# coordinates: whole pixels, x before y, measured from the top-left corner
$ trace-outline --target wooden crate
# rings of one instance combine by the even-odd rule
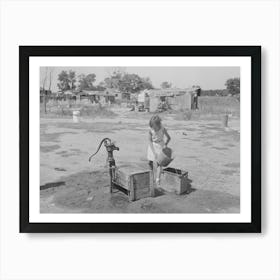
[[[133,201],[138,200],[142,198],[150,197],[151,195],[151,189],[153,182],[152,172],[149,170],[142,169],[140,168],[136,168],[132,166],[124,166],[120,167],[117,167],[115,173],[115,177],[113,181],[115,185],[119,186],[127,191],[130,201]]]
[[[189,187],[190,187],[188,181],[188,172],[182,170],[169,167],[164,169],[163,170],[161,177],[161,181],[160,185],[163,190],[170,192],[174,192],[177,194],[182,194],[188,191]]]

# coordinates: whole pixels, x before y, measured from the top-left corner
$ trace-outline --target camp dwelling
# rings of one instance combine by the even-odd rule
[[[83,90],[88,96],[89,99],[96,102],[100,102],[101,104],[114,103],[116,99],[120,99],[119,98],[120,93],[117,91],[113,89],[106,89],[103,91],[85,90]]]
[[[171,109],[174,110],[190,110],[194,108],[194,100],[195,90],[194,88],[184,89],[173,88],[170,88],[166,89],[158,89],[146,90],[140,93],[140,96],[138,97],[138,101],[141,100],[141,101],[146,99],[147,97],[149,100],[149,111],[152,112],[156,112],[161,102],[166,102]]]

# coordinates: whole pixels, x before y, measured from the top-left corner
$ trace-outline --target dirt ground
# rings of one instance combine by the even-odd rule
[[[196,120],[177,120],[173,114],[166,114],[162,115],[163,123],[171,137],[170,147],[174,150],[175,158],[170,166],[187,171],[189,175],[190,188],[188,192],[182,195],[164,192],[160,189],[156,191],[156,197],[140,199],[134,202],[129,202],[128,197],[121,192],[116,191],[112,194],[109,193],[109,178],[106,160],[107,154],[103,146],[100,151],[94,158],[92,162],[87,161],[89,157],[95,150],[102,138],[107,137],[112,139],[121,150],[114,152],[116,165],[129,164],[135,164],[147,169],[146,151],[147,147],[149,113],[133,112],[120,108],[113,111],[118,115],[112,119],[92,118],[83,119],[78,123],[73,123],[72,118],[41,118],[40,189],[40,207],[41,213],[235,213],[240,211],[240,144],[239,117],[230,117],[228,130],[223,129],[221,120],[217,119],[209,120],[202,119]]]

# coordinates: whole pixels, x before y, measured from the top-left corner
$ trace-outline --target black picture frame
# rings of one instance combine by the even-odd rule
[[[136,233],[261,233],[261,46],[19,46],[19,96],[20,106],[19,110],[20,122],[20,231],[22,233]],[[148,56],[246,56],[251,57],[251,172],[251,223],[33,223],[29,221],[29,111],[29,89],[29,58],[34,56]]]

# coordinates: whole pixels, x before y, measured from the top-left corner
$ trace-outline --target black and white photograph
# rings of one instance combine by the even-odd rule
[[[21,115],[21,157],[23,161],[29,160],[29,166],[21,164],[21,227],[29,223],[43,231],[68,231],[66,223],[76,231],[128,232],[227,231],[260,231],[260,188],[257,171],[260,166],[260,123],[259,119],[260,99],[260,46],[220,47],[158,47],[154,46],[132,47],[100,47],[20,46]],[[25,150],[28,143],[29,153]]]
[[[280,1],[276,0],[198,0],[171,0],[131,1],[117,0],[95,1],[62,0],[58,1],[2,0],[0,4],[0,245],[0,280],[15,280],[215,280],[280,280],[280,187],[280,125],[280,59]]]
[[[240,92],[240,67],[213,67],[209,66],[189,67],[136,67],[97,67],[93,66],[83,67],[40,67],[40,123],[40,213],[240,213],[240,95],[249,93]]]

